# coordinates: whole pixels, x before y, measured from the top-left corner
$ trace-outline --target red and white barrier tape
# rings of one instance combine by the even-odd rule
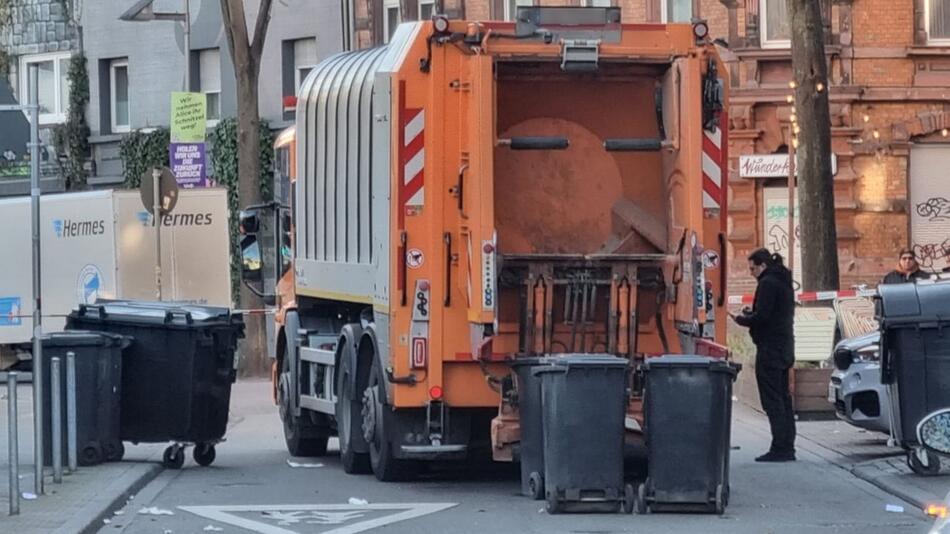
[[[864,290],[821,291],[817,292],[803,292],[796,294],[796,300],[801,303],[807,302],[830,301],[843,298],[870,297],[877,295],[877,289],[866,289]],[[728,297],[728,304],[733,305],[752,304],[754,295],[736,295]]]

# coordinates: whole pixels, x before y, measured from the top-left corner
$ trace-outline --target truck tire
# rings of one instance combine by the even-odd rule
[[[329,429],[322,429],[314,425],[306,414],[299,416],[294,416],[290,406],[290,358],[288,353],[289,347],[285,350],[281,363],[278,387],[278,403],[280,416],[283,423],[283,428],[286,446],[289,453],[295,457],[317,457],[326,455],[329,436]]]
[[[374,356],[367,389],[364,393],[362,410],[364,436],[369,446],[370,465],[374,474],[378,480],[385,482],[399,481],[411,478],[415,475],[418,466],[416,462],[394,458],[392,450],[393,445],[388,439],[385,424],[384,411],[391,409],[386,401],[385,384],[381,367],[376,357]]]
[[[348,380],[342,369],[343,365],[342,360],[336,376],[337,384],[336,421],[341,461],[344,471],[349,474],[367,474],[371,472],[369,454],[357,452],[354,448],[354,443],[358,443],[362,439],[361,394],[357,397],[357,392],[351,391],[353,382],[359,384],[359,380],[354,381]],[[354,368],[351,372],[358,372]]]

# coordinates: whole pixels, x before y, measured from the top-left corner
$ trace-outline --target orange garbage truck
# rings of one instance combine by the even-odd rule
[[[273,338],[274,391],[291,455],[325,455],[329,436],[338,435],[342,465],[348,473],[372,472],[382,481],[406,478],[424,461],[464,459],[479,453],[510,461],[519,433],[510,360],[562,353],[604,353],[629,359],[631,369],[649,355],[724,353],[725,321],[727,72],[704,24],[622,24],[619,8],[522,7],[515,22],[470,22],[441,17],[400,25],[387,46],[333,55],[314,68],[298,92],[295,127],[278,141],[278,165],[285,161],[283,201],[242,213],[244,278],[261,292],[275,291],[278,311]],[[627,428],[636,432],[642,406],[633,386]],[[262,221],[268,209],[281,213],[273,236],[265,239]],[[263,287],[261,271],[270,269],[262,257],[275,262],[276,290]]]

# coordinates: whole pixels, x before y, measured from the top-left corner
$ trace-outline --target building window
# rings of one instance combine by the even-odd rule
[[[927,29],[928,41],[933,44],[950,44],[950,0],[925,0],[925,12]]]
[[[206,117],[210,127],[214,125],[221,119],[221,85],[220,62],[220,49],[207,49],[199,52],[199,90],[206,95],[207,114]]]
[[[612,0],[586,0],[584,5],[588,7],[612,7]]]
[[[113,60],[110,65],[110,93],[111,127],[113,133],[129,132],[130,128],[129,69],[127,59],[122,59],[118,60]]]
[[[661,22],[666,23],[686,23],[691,22],[693,16],[692,12],[693,6],[692,0],[663,0],[661,3]]]
[[[299,90],[306,77],[317,64],[317,50],[315,38],[308,38],[294,41],[294,64],[295,72],[294,76],[295,84],[295,94],[299,94]]]
[[[762,46],[768,48],[782,48],[790,46],[790,32],[788,22],[786,0],[760,0],[760,22],[761,26]]]
[[[20,68],[21,90],[19,94],[25,97],[20,104],[28,104],[30,100],[29,71],[30,65],[38,65],[38,101],[40,108],[40,124],[51,124],[65,122],[69,103],[69,96],[70,88],[68,78],[69,61],[71,53],[60,53],[23,56],[20,61]]]
[[[384,14],[383,26],[384,34],[384,43],[388,43],[392,37],[401,20],[399,0],[384,0],[383,8]]]
[[[507,21],[514,21],[517,14],[517,7],[527,7],[535,5],[533,0],[505,0],[505,8],[504,19]]]
[[[434,14],[435,4],[434,0],[418,0],[418,6],[419,20],[427,20],[431,19],[432,15]]]

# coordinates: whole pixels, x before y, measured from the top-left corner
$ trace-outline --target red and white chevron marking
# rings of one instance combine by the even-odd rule
[[[796,294],[796,299],[799,303],[806,302],[829,301],[844,298],[867,297],[872,297],[877,295],[877,290],[873,289],[865,290],[852,290],[832,291],[810,292],[803,292]],[[728,298],[729,305],[744,305],[753,303],[754,295],[749,294],[745,295],[735,295]]]
[[[717,127],[714,131],[703,130],[702,152],[703,196],[703,209],[720,209],[723,203],[724,189],[724,179],[727,175],[727,165],[726,152],[724,148],[726,140],[723,129]],[[721,121],[725,121],[725,114],[722,114]]]
[[[421,108],[408,108],[405,101],[406,97],[405,81],[400,82],[398,144],[399,162],[399,210],[398,217],[400,230],[405,227],[404,222],[407,211],[416,211],[424,205],[425,194],[424,190],[425,138],[425,110]]]

